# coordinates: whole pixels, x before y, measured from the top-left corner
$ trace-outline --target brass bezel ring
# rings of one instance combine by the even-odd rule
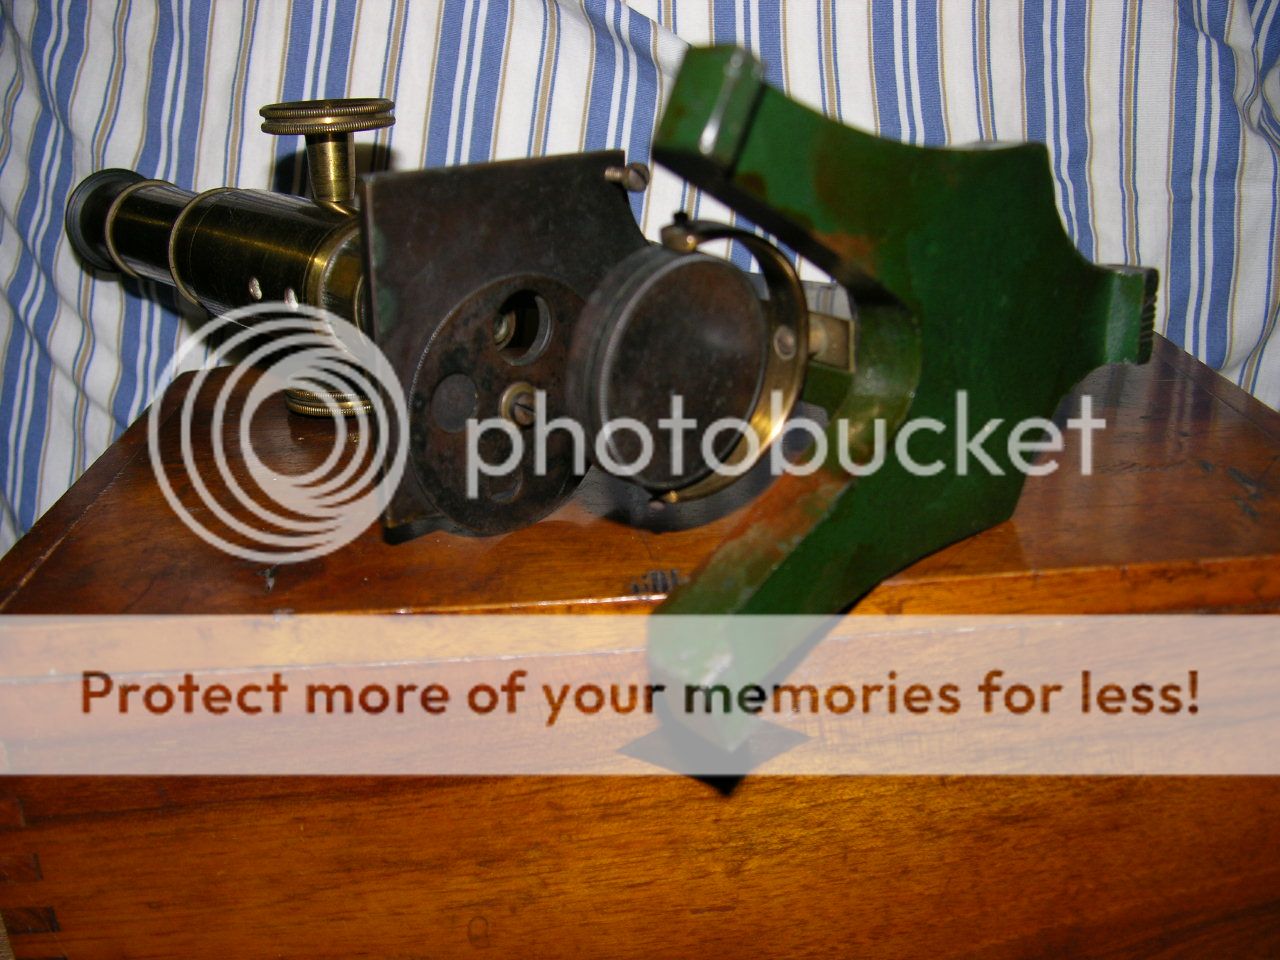
[[[140,275],[126,264],[116,248],[113,236],[114,223],[120,207],[125,199],[138,190],[148,186],[160,186],[173,187],[171,183],[158,179],[144,179],[125,187],[113,200],[104,218],[104,240],[108,253],[120,272],[136,279],[141,279]]]
[[[202,192],[193,197],[175,218],[171,226],[167,248],[167,260],[173,284],[178,293],[194,304],[202,305],[195,293],[187,286],[177,270],[176,257],[176,244],[178,240],[182,223],[198,203],[207,197],[222,193],[235,192],[233,188],[219,187]]]
[[[769,291],[769,299],[764,303],[768,325],[767,359],[759,395],[746,423],[757,440],[755,451],[744,435],[721,465],[735,468],[732,474],[716,471],[686,487],[665,492],[660,499],[672,503],[705,497],[731,485],[757,462],[780,437],[784,426],[802,391],[808,360],[808,310],[804,292],[795,268],[777,247],[762,237],[743,229],[709,221],[679,220],[663,230],[663,245],[679,252],[693,252],[706,243],[719,240],[739,241],[745,246],[759,265]],[[775,345],[788,328],[794,335],[794,346],[789,357],[784,357]],[[772,395],[779,392],[782,400],[777,418],[773,416]]]

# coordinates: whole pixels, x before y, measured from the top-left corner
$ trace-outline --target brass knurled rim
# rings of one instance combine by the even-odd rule
[[[361,413],[370,413],[373,408],[372,403],[362,395],[351,393],[330,393],[331,405],[321,396],[314,392],[298,388],[286,388],[285,393],[286,405],[292,412],[306,416],[325,417],[333,416],[333,407],[344,416],[352,416]]]
[[[269,134],[284,135],[339,134],[384,128],[394,124],[394,102],[388,99],[376,98],[355,98],[283,102],[264,106],[259,111],[264,120],[261,129]]]

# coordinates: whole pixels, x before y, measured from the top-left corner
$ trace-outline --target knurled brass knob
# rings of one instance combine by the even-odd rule
[[[260,114],[264,119],[262,131],[276,135],[301,135],[306,138],[308,169],[313,197],[319,202],[351,206],[355,196],[354,132],[384,128],[394,124],[394,101],[378,98],[355,98],[284,102],[261,107]]]
[[[372,98],[355,98],[283,102],[262,107],[260,113],[264,120],[262,131],[279,135],[305,135],[329,133],[346,133],[383,128],[394,124],[394,102],[388,99]]]

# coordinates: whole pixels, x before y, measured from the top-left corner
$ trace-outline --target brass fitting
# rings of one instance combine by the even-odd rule
[[[219,188],[197,194],[164,181],[146,179],[131,170],[102,170],[85,179],[72,194],[66,214],[66,230],[73,247],[89,266],[173,285],[181,295],[217,315],[265,300],[321,307],[365,330],[365,284],[359,224],[355,206],[354,132],[392,125],[393,101],[378,99],[304,101],[275,104],[262,108],[263,130],[278,135],[295,134],[305,136],[312,199],[259,190]],[[287,396],[290,408],[300,413],[317,413],[315,398]],[[348,398],[343,398],[342,410],[355,410]]]
[[[355,188],[354,132],[385,128],[393,124],[393,102],[386,99],[363,98],[284,102],[262,107],[259,114],[264,118],[261,130],[272,135],[301,135],[305,137],[308,169],[312,196],[318,203],[338,205],[348,210],[354,210]]]

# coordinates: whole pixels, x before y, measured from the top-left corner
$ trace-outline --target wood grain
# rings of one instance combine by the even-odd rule
[[[828,778],[748,779],[729,797],[695,780],[526,779],[374,780],[19,781],[9,784],[30,799],[29,824],[12,842],[40,850],[44,880],[0,889],[8,910],[56,903],[59,932],[14,937],[19,958],[59,952],[71,959],[265,956],[295,958],[504,956],[715,957],[1272,957],[1280,948],[1280,785],[1263,780]]]
[[[932,555],[878,586],[856,608],[858,612],[1152,612],[1219,608],[1268,609],[1280,604],[1280,417],[1159,337],[1151,365],[1103,368],[1082,383],[1058,414],[1061,422],[1087,392],[1109,427],[1096,436],[1093,475],[1079,476],[1079,446],[1069,444],[1055,473],[1029,479],[1013,520]],[[148,461],[144,422],[139,420],[0,563],[0,609],[7,613],[481,612],[647,611],[662,599],[671,582],[694,572],[732,523],[732,499],[690,509],[731,511],[703,525],[675,529],[692,518],[652,511],[627,486],[593,476],[576,499],[541,524],[501,537],[473,538],[436,533],[397,546],[385,543],[376,524],[342,551],[310,562],[275,568],[234,558],[194,537],[162,500]],[[255,449],[282,471],[316,467],[331,447],[332,424],[288,414],[282,404],[267,404],[252,422]],[[162,450],[176,450],[176,419],[170,414],[162,427]],[[194,505],[190,485],[174,472],[178,493]],[[208,399],[201,395],[196,422],[208,420]],[[201,475],[215,474],[206,458]]]
[[[747,778],[730,795],[683,778],[8,778],[0,780],[0,906],[18,958],[276,958],[705,957],[1259,958],[1280,956],[1280,780],[1241,778]],[[1075,477],[1070,450],[1057,474],[1030,480],[1013,521],[929,557],[872,591],[855,612],[1268,610],[1280,605],[1280,418],[1161,340],[1152,366],[1103,370],[1084,383],[1111,425],[1098,441],[1094,477]],[[345,551],[309,565],[270,571],[224,557],[191,537],[158,499],[136,424],[0,564],[0,604],[7,613],[508,610],[646,610],[706,556],[726,521],[669,532],[621,523],[637,506],[598,486],[540,526],[492,541],[436,535],[391,547],[372,529]],[[273,410],[253,426],[284,465],[314,463],[326,428]]]

